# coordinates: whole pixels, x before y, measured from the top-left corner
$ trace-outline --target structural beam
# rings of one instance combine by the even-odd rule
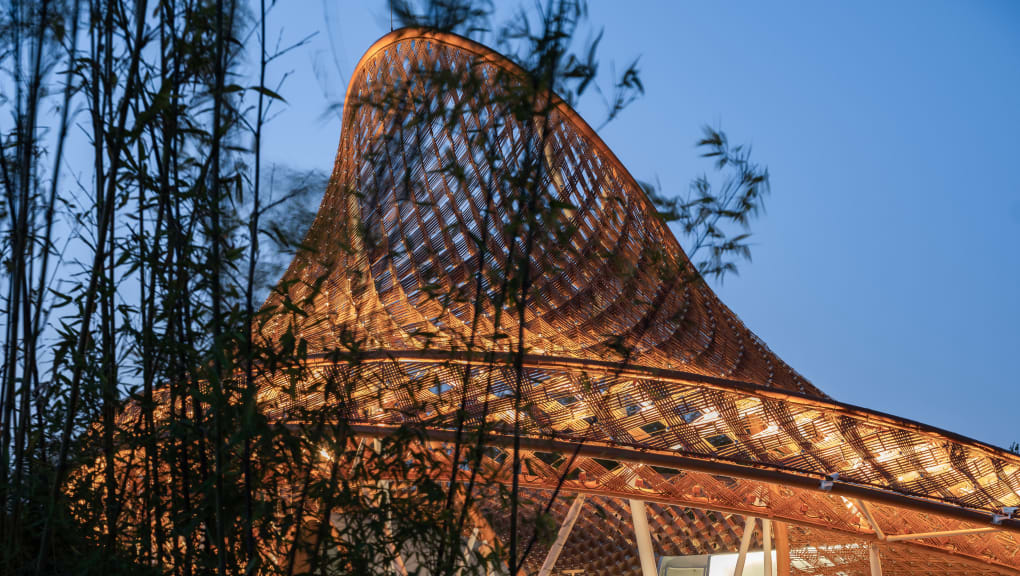
[[[858,508],[865,518],[879,540],[885,540],[886,537],[883,531],[875,519],[867,502],[859,498],[855,500]]]
[[[882,576],[882,570],[880,557],[877,545],[878,544],[872,543],[869,548],[869,558],[870,562],[871,576]]]
[[[640,562],[642,570],[642,576],[657,576],[657,569],[654,557],[654,552],[650,536],[646,510],[644,501],[630,499],[629,504],[632,515],[633,526],[638,548]]]
[[[999,531],[998,527],[983,527],[944,531],[907,534],[886,535],[876,520],[868,503],[864,500],[856,498],[855,503],[879,540],[892,542],[901,541],[956,536],[987,533]]]
[[[548,553],[538,573],[538,576],[549,576],[551,573],[567,539],[572,531],[584,503],[586,496],[583,494],[578,494],[571,505],[561,526],[556,539],[550,548]]]
[[[762,522],[763,553],[764,571],[764,576],[774,576],[772,558],[772,521],[763,517]]]
[[[746,557],[750,544],[756,522],[756,518],[749,516],[745,516],[744,529],[741,538],[739,551],[736,565],[734,569],[734,576],[743,576],[744,567],[746,562]]]
[[[591,440],[579,444],[574,440],[559,438],[522,436],[517,441],[522,449],[613,460],[631,465],[661,466],[779,485],[816,492],[820,491],[818,475],[797,473],[778,469],[770,469],[761,463],[752,466],[691,454],[662,450],[638,449]],[[992,512],[958,506],[950,503],[914,497],[875,487],[838,480],[827,493],[852,499],[860,499],[922,513],[935,514],[961,521],[990,524],[994,516]],[[362,436],[389,436],[397,426],[360,423],[350,424],[351,431]],[[456,431],[422,427],[420,432],[432,441],[456,442]],[[487,445],[500,446],[512,446],[515,441],[512,435],[492,432],[485,435],[484,440]],[[999,521],[998,529],[1020,534],[1020,518],[1010,518]],[[608,491],[586,490],[590,494],[608,494]],[[677,504],[676,499],[669,499],[668,504]],[[297,427],[296,423],[284,425]],[[703,503],[691,503],[703,507]]]
[[[788,530],[786,523],[777,521],[773,523],[774,530],[775,534],[776,560],[777,567],[776,576],[790,576],[790,556]]]
[[[979,534],[999,531],[999,528],[989,527],[983,527],[979,528],[974,528],[936,532],[890,535],[886,536],[885,540],[891,542],[920,539]]]

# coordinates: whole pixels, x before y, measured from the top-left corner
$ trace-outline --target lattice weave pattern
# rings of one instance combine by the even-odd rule
[[[394,33],[377,43],[360,62],[348,89],[342,138],[331,183],[305,244],[316,249],[297,255],[270,306],[297,302],[304,315],[277,315],[262,332],[271,343],[293,330],[320,360],[313,381],[337,377],[359,382],[347,407],[351,419],[371,426],[414,422],[440,429],[449,426],[463,396],[471,425],[506,431],[517,418],[526,436],[581,440],[625,449],[634,460],[581,457],[567,470],[562,453],[527,451],[524,484],[538,490],[551,488],[562,474],[569,474],[564,490],[598,494],[602,510],[622,510],[621,498],[636,497],[658,503],[654,513],[661,548],[681,550],[734,549],[737,532],[727,513],[777,517],[798,525],[795,568],[803,573],[852,573],[874,532],[849,500],[782,482],[640,464],[640,453],[650,450],[815,478],[835,473],[855,485],[988,513],[1020,503],[1020,459],[1002,451],[919,425],[833,402],[771,352],[697,277],[682,250],[636,182],[590,128],[565,104],[556,105],[543,123],[509,113],[501,93],[514,93],[523,81],[519,69],[490,50],[458,37],[411,30]],[[1019,565],[1016,536],[1004,533],[882,546],[891,566],[905,566],[922,557],[948,570],[981,560],[1003,568]],[[543,211],[526,267],[517,258],[525,245],[518,223],[524,201],[510,177],[537,157]],[[878,520],[894,531],[970,528],[970,521],[875,504]],[[269,382],[261,387],[261,400],[278,419],[321,401],[312,395],[292,399]],[[523,382],[506,368],[477,362],[483,352],[507,353],[526,345]],[[581,525],[622,547],[630,534],[587,516]],[[515,299],[502,297],[525,269],[532,282],[523,313]],[[328,360],[328,352],[353,346],[366,354],[354,368]],[[624,574],[635,566],[609,553],[605,563]],[[507,471],[498,452],[486,462],[497,478]],[[515,414],[513,399],[519,388],[525,410]],[[700,509],[696,515],[676,512],[672,504]],[[937,549],[973,559],[946,560]]]
[[[561,101],[541,121],[510,111],[506,97],[524,85],[521,70],[500,55],[460,37],[407,29],[384,37],[362,58],[349,85],[340,147],[329,186],[307,239],[265,309],[278,310],[260,329],[260,336],[274,346],[286,340],[307,343],[306,378],[294,388],[290,374],[269,375],[258,382],[258,403],[270,420],[287,424],[336,402],[336,412],[367,437],[409,423],[428,431],[441,479],[463,464],[444,460],[459,412],[470,430],[485,429],[491,436],[482,464],[484,477],[497,485],[511,483],[510,450],[504,440],[517,422],[522,436],[520,484],[526,497],[522,515],[535,518],[552,489],[561,489],[550,513],[561,521],[575,493],[589,498],[557,566],[585,568],[589,574],[640,574],[627,499],[645,500],[657,553],[678,556],[737,550],[745,516],[767,517],[790,525],[790,555],[793,574],[866,574],[869,545],[879,537],[860,507],[863,497],[886,535],[983,528],[1003,507],[1020,506],[1020,457],[946,432],[833,401],[776,356],[706,287],[640,187],[590,127]],[[1006,517],[1001,531],[879,545],[886,574],[1020,574],[1020,525]],[[508,538],[504,512],[482,497],[477,514],[492,535]],[[523,196],[513,176],[534,163],[539,198]],[[342,402],[319,393],[335,381],[356,383]],[[157,392],[157,416],[169,421],[167,390]],[[535,571],[547,551],[542,543],[524,568]],[[137,421],[139,406],[128,406],[122,422]],[[825,478],[835,478],[843,492],[821,489]]]
[[[408,350],[514,346],[518,320],[511,303],[505,303],[496,328],[498,279],[506,278],[508,254],[522,240],[510,231],[514,218],[514,191],[494,180],[522,162],[528,148],[545,159],[543,185],[550,198],[566,206],[542,225],[571,234],[540,237],[531,260],[535,277],[524,330],[527,345],[533,352],[574,358],[623,360],[622,349],[632,363],[752,382],[822,396],[819,391],[772,353],[702,282],[692,280],[690,263],[639,187],[595,136],[580,127],[566,108],[554,109],[541,138],[500,111],[500,102],[477,104],[462,101],[469,96],[429,77],[437,69],[489,82],[488,90],[499,90],[500,64],[434,39],[411,38],[393,43],[363,60],[351,82],[342,140],[333,179],[306,244],[319,247],[318,252],[297,257],[287,277],[301,280],[292,287],[291,300],[300,301],[325,276],[328,288],[311,303],[300,334],[326,351],[338,345],[340,333],[366,338],[369,349]],[[406,108],[392,102],[395,91],[407,92]],[[450,175],[451,163],[465,171],[457,180]],[[508,336],[502,343],[487,338],[496,332]],[[284,317],[269,333],[287,329]],[[447,110],[464,110],[452,120]],[[482,291],[474,280],[480,268]]]

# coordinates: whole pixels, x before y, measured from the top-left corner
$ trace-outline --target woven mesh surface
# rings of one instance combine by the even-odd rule
[[[789,527],[791,576],[870,576],[869,541],[850,537],[848,535],[817,528]],[[1012,571],[991,566],[963,557],[940,551],[919,549],[919,547],[901,543],[877,543],[883,574],[891,576],[984,575],[1012,574]]]
[[[271,343],[291,329],[310,346],[312,377],[301,385],[310,390],[329,377],[357,383],[343,415],[367,429],[411,422],[447,431],[463,398],[470,427],[486,421],[495,434],[509,430],[517,415],[526,439],[521,480],[529,499],[523,515],[535,514],[562,477],[563,498],[553,503],[551,514],[562,519],[574,493],[590,495],[557,566],[602,574],[639,574],[627,498],[647,500],[656,552],[667,556],[736,551],[745,514],[788,522],[794,574],[864,574],[874,531],[853,500],[819,489],[822,478],[838,472],[838,481],[871,494],[874,517],[887,535],[983,527],[1001,507],[1020,505],[1020,460],[1015,455],[938,430],[832,401],[770,351],[700,280],[675,271],[691,269],[689,261],[636,182],[590,128],[566,104],[556,107],[536,146],[527,125],[500,110],[498,97],[471,103],[463,91],[432,81],[436,71],[468,75],[490,94],[512,89],[519,69],[484,47],[454,36],[404,30],[383,38],[365,55],[350,81],[341,142],[331,182],[305,244],[316,249],[298,254],[280,285],[303,314],[278,314],[261,333]],[[512,231],[513,192],[492,178],[529,153],[545,159],[544,196],[567,206],[548,226],[571,234],[539,236],[530,264],[534,288],[521,326],[512,303],[499,300],[499,282],[520,243]],[[880,545],[886,574],[1009,573],[1020,564],[1016,526],[1008,519],[1000,532]],[[325,401],[313,392],[291,395],[289,381],[261,381],[259,401],[268,415],[280,421]],[[518,376],[507,365],[476,362],[482,352],[507,353],[516,349],[520,332],[529,350],[523,360],[522,413],[512,411]],[[510,481],[505,447],[493,447],[484,463],[496,482]],[[551,438],[601,449],[569,460],[569,448],[539,448],[539,440]],[[355,342],[365,352],[356,366],[331,360],[327,353]],[[499,508],[480,507],[495,534],[505,539],[507,519]],[[435,109],[463,111],[456,122],[415,122]],[[547,551],[540,543],[527,567],[536,570]],[[455,180],[447,168],[453,163],[465,171]],[[719,462],[729,466],[727,474],[709,471]],[[265,306],[278,307],[285,298],[277,294]]]
[[[641,570],[628,502],[622,499],[591,496],[586,499],[570,537],[566,542],[555,566],[557,570],[584,570],[587,575],[641,575]],[[646,507],[654,546],[658,554],[667,556],[698,555],[736,551],[743,528],[743,518],[738,515],[649,503]],[[527,518],[533,518],[544,510],[550,498],[549,492],[526,490],[523,515]],[[498,507],[487,505],[481,507],[484,515],[501,538],[508,538],[508,520]],[[527,557],[524,570],[529,573],[536,573],[546,557],[548,546],[539,542]],[[550,512],[559,525],[573,501],[573,496],[553,500]],[[534,522],[527,522],[521,537],[523,544],[531,541]],[[761,535],[756,532],[751,546],[761,548]]]
[[[547,227],[574,231],[568,239],[550,235],[538,237],[533,252],[534,282],[524,326],[525,343],[537,353],[574,358],[623,361],[622,349],[631,363],[741,380],[822,396],[820,392],[770,351],[702,282],[689,281],[693,271],[682,250],[636,183],[589,128],[565,106],[553,110],[541,141],[495,104],[479,105],[460,101],[467,96],[431,79],[439,68],[477,80],[512,85],[514,76],[506,74],[507,62],[455,47],[440,39],[409,36],[372,51],[362,60],[350,83],[342,138],[332,181],[306,243],[321,249],[297,256],[288,273],[291,300],[300,303],[323,278],[329,287],[307,304],[310,314],[300,321],[299,331],[312,345],[311,351],[333,349],[342,338],[364,338],[367,348],[389,350],[462,349],[468,345],[513,349],[519,324],[512,302],[506,302],[495,328],[498,285],[486,279],[504,277],[507,257],[520,238],[512,234],[514,191],[491,180],[520,162],[529,151],[546,159],[543,183],[549,198],[573,207],[557,214]],[[467,173],[456,181],[443,171],[453,161]],[[290,318],[282,318],[266,332],[269,338],[289,327]],[[505,333],[503,340],[469,337],[473,323],[478,334]],[[455,122],[436,110],[464,110]],[[473,281],[480,265],[485,272],[481,291]],[[407,93],[406,107],[393,102],[395,92]],[[429,114],[439,115],[435,122],[412,122]]]

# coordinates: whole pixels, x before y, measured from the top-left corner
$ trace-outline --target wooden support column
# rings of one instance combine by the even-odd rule
[[[291,557],[288,561],[292,567],[291,574],[310,573],[314,567],[315,560],[314,554],[318,546],[318,540],[320,523],[315,515],[307,515],[303,522],[298,523],[290,552]]]
[[[744,567],[745,565],[747,552],[749,548],[756,522],[756,518],[749,516],[745,516],[744,529],[741,538],[740,547],[737,562],[734,571],[734,576],[743,576]]]
[[[764,576],[776,576],[773,570],[772,553],[772,524],[771,520],[762,518],[762,524]]]
[[[878,548],[876,543],[872,543],[869,548],[869,555],[871,572],[871,576],[882,576],[881,562]]]
[[[644,501],[638,500],[629,500],[632,515],[633,527],[638,548],[640,562],[642,569],[642,576],[657,576],[657,569],[654,557],[654,551],[651,540],[649,530],[646,510]]]
[[[775,542],[777,571],[776,576],[790,576],[790,555],[788,531],[786,523],[780,522],[774,522]]]
[[[578,494],[574,500],[564,519],[556,539],[550,548],[545,560],[538,573],[538,576],[548,576],[550,575],[567,539],[571,532],[582,508],[585,498],[585,494]]]
[[[392,569],[399,576],[407,576],[408,572],[406,568],[404,560],[400,552],[393,543],[389,543],[386,548],[393,559]],[[390,480],[379,480],[376,487],[382,492],[384,501],[388,504],[390,501]],[[373,449],[377,455],[381,453],[382,449],[382,442],[380,438],[375,438],[373,441]],[[391,520],[388,515],[384,527],[384,533],[389,540],[392,529]]]

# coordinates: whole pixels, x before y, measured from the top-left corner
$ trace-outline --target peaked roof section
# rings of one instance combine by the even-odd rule
[[[511,192],[489,179],[528,152],[526,127],[516,120],[493,125],[502,103],[492,98],[480,106],[469,101],[522,73],[516,65],[481,45],[460,37],[403,29],[381,39],[364,54],[349,85],[345,103],[342,138],[332,179],[306,243],[318,251],[296,258],[284,279],[296,302],[306,296],[308,279],[325,280],[327,288],[311,308],[330,315],[311,315],[301,332],[323,350],[338,345],[342,336],[364,338],[370,350],[466,349],[476,320],[473,347],[497,346],[489,335],[501,331],[512,344],[519,330],[513,302],[506,302],[497,329],[493,301],[498,298],[494,278],[505,277],[507,256],[514,244],[510,212]],[[550,114],[545,142],[545,185],[550,197],[566,206],[548,226],[569,233],[569,237],[541,236],[532,252],[533,280],[525,326],[525,341],[533,354],[578,359],[628,361],[630,365],[679,370],[820,396],[825,395],[780,359],[702,282],[640,186],[586,122],[561,101]],[[418,83],[416,76],[435,75],[439,66],[462,81],[489,81],[472,93],[443,86],[433,77]],[[392,110],[395,89],[413,92],[420,102],[400,112]],[[457,181],[443,166],[451,152],[468,173]],[[429,103],[447,108],[425,123],[414,107]],[[480,299],[475,284],[480,259],[484,259],[485,283]],[[463,108],[462,124],[443,127],[454,107]],[[487,234],[485,254],[477,240]],[[476,317],[475,302],[484,304]],[[352,189],[361,196],[352,203]]]

